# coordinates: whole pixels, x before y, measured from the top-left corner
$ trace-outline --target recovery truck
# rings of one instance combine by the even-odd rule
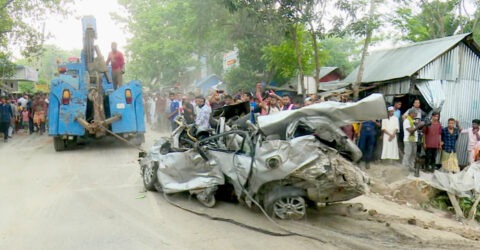
[[[83,42],[83,48],[79,59],[69,61],[59,66],[59,74],[51,82],[48,113],[48,134],[53,137],[53,143],[55,151],[62,151],[68,148],[73,148],[79,140],[96,138],[97,139],[103,138],[109,134],[113,134],[138,145],[144,142],[145,125],[144,118],[144,108],[142,94],[142,87],[140,81],[134,80],[115,89],[113,87],[110,67],[106,65],[105,60],[98,47],[94,42],[97,37],[96,19],[92,16],[86,16],[82,18]]]

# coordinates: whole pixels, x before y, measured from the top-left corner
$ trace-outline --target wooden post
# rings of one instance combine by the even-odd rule
[[[469,220],[473,221],[475,219],[477,211],[477,207],[480,201],[480,193],[476,193],[476,198],[475,202],[474,202],[472,207],[469,212],[468,219]]]
[[[449,198],[454,208],[457,218],[465,219],[463,218],[465,218],[462,210],[455,195],[449,192],[447,192]]]

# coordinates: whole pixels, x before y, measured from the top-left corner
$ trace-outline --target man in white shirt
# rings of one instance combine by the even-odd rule
[[[381,129],[383,133],[383,143],[381,159],[387,159],[398,160],[399,156],[397,138],[397,134],[399,130],[399,120],[394,114],[394,107],[390,106],[388,109],[388,118],[382,120],[381,125],[382,125]]]
[[[17,100],[17,104],[18,102],[24,110],[25,108],[26,110],[28,101],[28,96],[29,95],[25,94]]]
[[[404,166],[408,167],[412,170],[414,169],[417,150],[417,146],[418,136],[417,128],[415,124],[415,119],[417,116],[416,109],[410,109],[406,118],[403,122],[403,126],[404,136],[403,140],[404,142],[404,157],[402,163]]]
[[[205,98],[202,96],[197,96],[195,100],[196,100],[195,114],[196,114],[195,120],[195,124],[197,128],[197,133],[203,131],[207,131],[210,127],[210,122],[209,124],[210,119],[211,109],[205,102]]]

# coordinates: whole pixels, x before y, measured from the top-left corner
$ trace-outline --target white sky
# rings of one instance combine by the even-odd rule
[[[125,13],[116,0],[75,0],[71,8],[72,14],[66,17],[58,16],[52,16],[48,18],[45,24],[45,33],[53,36],[45,41],[45,44],[53,44],[58,46],[63,49],[69,50],[74,48],[78,49],[82,49],[82,30],[81,17],[87,15],[92,15],[96,18],[97,26],[97,39],[95,42],[99,47],[102,53],[105,57],[110,50],[110,42],[117,41],[119,50],[123,52],[127,37],[126,31],[120,29],[120,26],[115,24],[111,17],[110,13],[114,12],[120,14]],[[71,55],[75,57],[80,55]]]

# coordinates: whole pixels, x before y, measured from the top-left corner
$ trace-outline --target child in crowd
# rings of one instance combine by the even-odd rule
[[[22,120],[22,126],[24,130],[24,132],[28,132],[29,126],[29,113],[27,109],[24,109],[21,114]]]

